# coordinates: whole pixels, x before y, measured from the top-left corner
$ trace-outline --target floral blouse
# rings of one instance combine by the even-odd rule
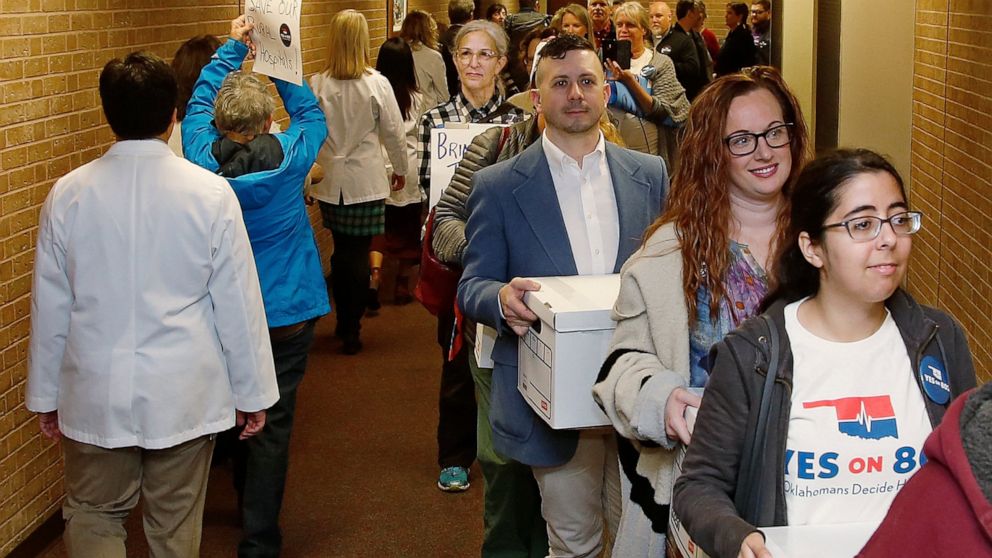
[[[710,348],[747,319],[757,314],[758,308],[768,289],[766,274],[745,245],[730,240],[731,261],[724,282],[726,296],[719,301],[719,312],[716,320],[711,319],[709,304],[709,291],[702,285],[697,291],[697,317],[694,328],[690,333],[690,387],[705,387],[709,374],[710,367],[708,360]]]

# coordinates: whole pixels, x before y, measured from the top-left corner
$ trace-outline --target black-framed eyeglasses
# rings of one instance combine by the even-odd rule
[[[874,240],[880,233],[883,223],[889,223],[896,235],[907,236],[912,235],[920,231],[923,213],[916,211],[906,211],[891,216],[886,219],[874,216],[863,216],[832,224],[824,225],[821,229],[844,227],[852,239],[857,242],[866,242]]]
[[[758,139],[763,137],[770,148],[780,148],[790,144],[792,140],[792,135],[791,130],[795,123],[786,123],[774,126],[761,133],[743,132],[739,132],[726,137],[724,141],[732,155],[737,156],[746,156],[751,154],[757,149],[758,143]]]

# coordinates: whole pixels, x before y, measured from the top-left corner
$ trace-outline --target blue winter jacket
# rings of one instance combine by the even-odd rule
[[[275,134],[285,155],[277,169],[252,173],[228,179],[240,202],[257,266],[269,328],[294,324],[327,314],[330,306],[318,252],[302,193],[305,178],[327,133],[325,116],[312,92],[306,84],[299,86],[272,78],[290,117],[290,126],[283,132]],[[219,165],[212,152],[212,145],[222,136],[213,123],[214,101],[224,78],[231,72],[239,69],[248,51],[247,46],[230,39],[218,49],[216,56],[202,71],[193,91],[182,126],[184,156],[195,164],[217,173]]]

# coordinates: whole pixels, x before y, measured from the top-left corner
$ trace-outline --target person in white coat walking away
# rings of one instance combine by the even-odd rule
[[[141,496],[150,557],[198,557],[208,471],[216,433],[243,424],[242,439],[260,432],[268,409],[279,397],[256,266],[238,200],[226,180],[173,154],[166,142],[175,123],[176,79],[168,64],[152,54],[138,52],[108,62],[100,75],[99,88],[105,116],[118,141],[102,156],[56,181],[43,206],[39,223],[32,297],[32,321],[26,407],[39,414],[42,434],[61,443],[65,459],[65,539],[70,556],[125,557],[125,520]]]

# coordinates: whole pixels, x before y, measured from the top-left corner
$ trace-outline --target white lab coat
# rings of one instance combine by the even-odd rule
[[[406,150],[403,119],[389,81],[377,71],[371,70],[357,79],[339,80],[322,73],[310,77],[310,85],[327,119],[328,134],[318,153],[317,162],[325,170],[325,179],[312,187],[310,192],[313,197],[326,203],[339,204],[343,195],[345,205],[385,199],[390,193],[389,179],[383,171],[386,167],[380,144],[385,150],[396,174],[406,175],[409,163]]]
[[[426,202],[426,193],[419,183],[419,161],[418,148],[420,133],[420,123],[424,112],[435,105],[428,105],[427,97],[423,93],[414,92],[412,96],[412,106],[407,119],[404,122],[408,163],[405,186],[402,190],[392,191],[386,201],[387,205],[398,207]],[[387,162],[385,170],[386,176],[390,178],[393,172],[393,166]],[[383,148],[384,158],[388,156]]]
[[[42,209],[38,232],[32,302],[32,320],[26,406],[37,413],[58,410],[60,429],[70,439],[107,448],[136,446],[148,449],[162,449],[234,426],[236,408],[247,412],[265,409],[279,399],[259,280],[239,204],[227,181],[174,155],[164,141],[138,140],[115,143],[104,156],[69,173],[54,185]]]

